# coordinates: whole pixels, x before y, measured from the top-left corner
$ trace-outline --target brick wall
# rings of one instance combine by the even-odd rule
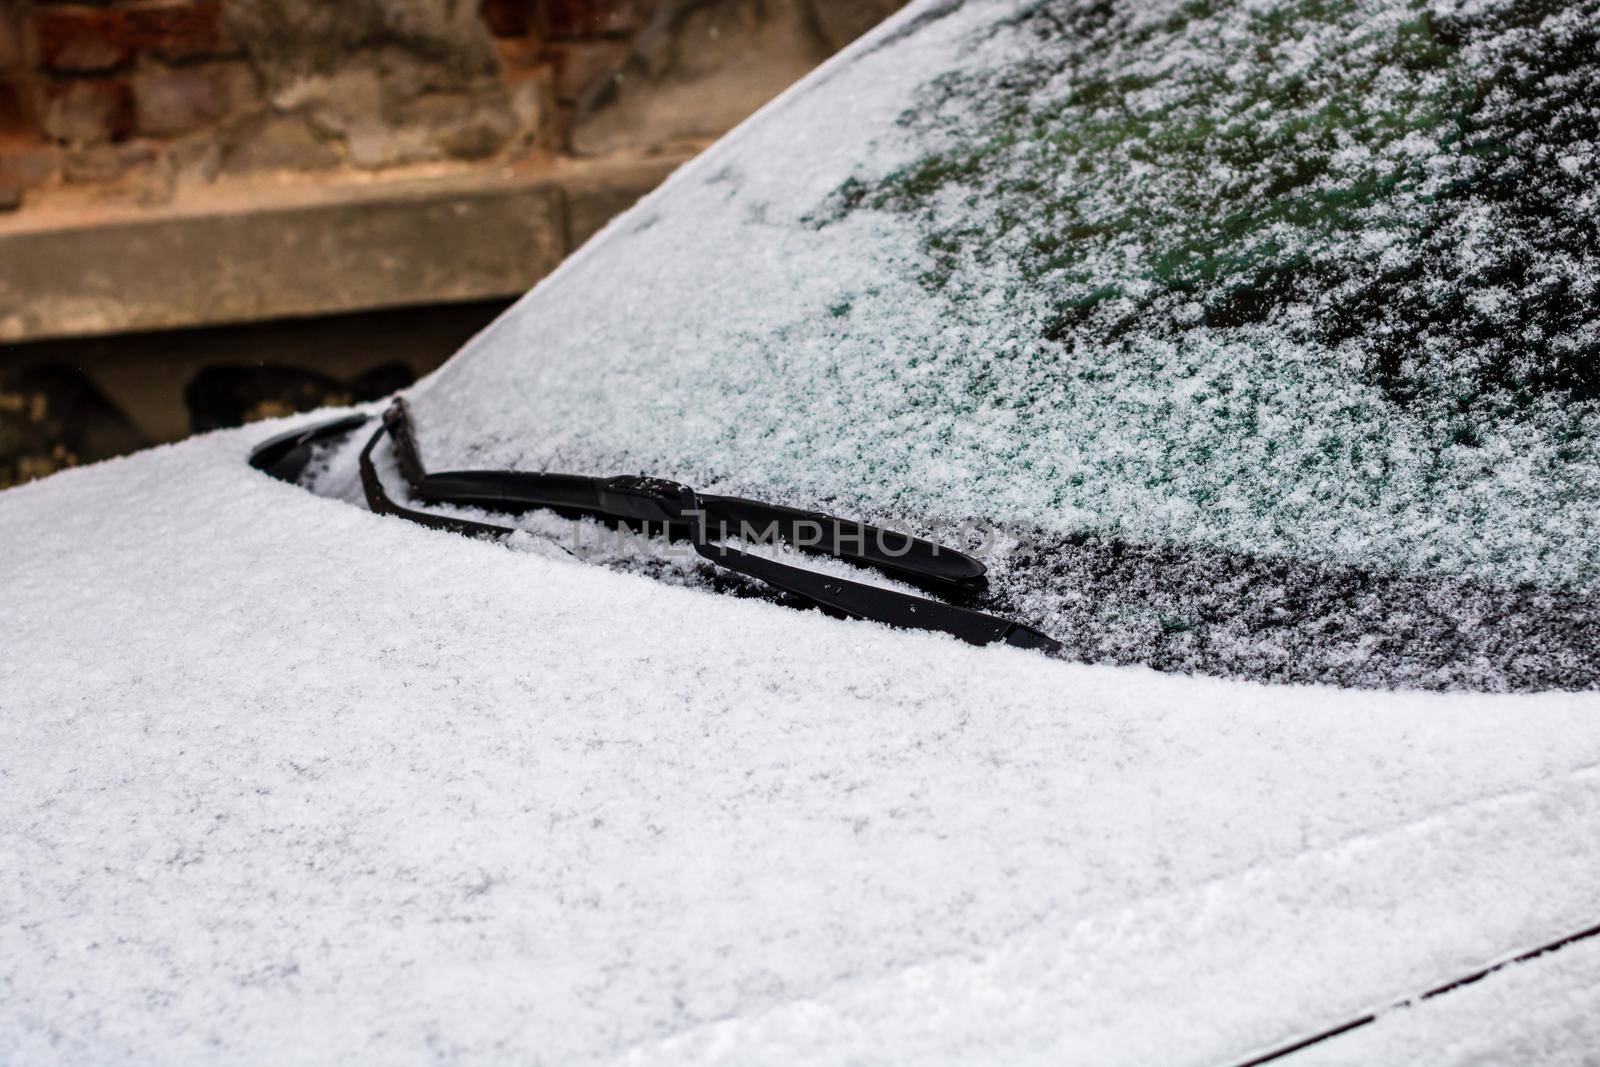
[[[308,0],[323,7],[309,16],[287,0],[26,0],[0,3],[0,188],[120,181],[135,173],[154,179],[152,194],[190,172],[208,180],[220,170],[383,166],[436,158],[470,158],[562,147],[561,114],[594,82],[606,78],[627,59],[629,38],[648,18],[656,0],[481,0],[478,31],[499,69],[492,83],[473,74],[480,62],[473,41],[427,8],[454,8],[437,0],[401,0],[372,4]],[[329,39],[350,38],[352,65],[369,45],[383,71],[302,70],[283,60],[282,44],[300,25]]]
[[[673,56],[717,54],[699,68],[740,61],[772,83],[744,74],[744,84],[708,84],[678,109],[707,111],[708,121],[684,123],[667,138],[713,136],[804,69],[895,8],[902,0],[478,0],[475,8],[452,0],[0,0],[0,211],[15,206],[26,189],[65,185],[127,187],[144,203],[168,199],[187,181],[208,182],[221,175],[285,169],[375,169],[428,160],[500,158],[571,150],[573,123],[623,81],[622,71],[664,66],[640,53],[677,33],[689,45],[668,47]],[[649,146],[649,132],[607,135],[583,151]],[[796,27],[786,39],[751,28],[781,23]],[[774,64],[761,51],[773,42],[790,53]]]
[[[252,97],[255,81],[238,45],[222,30],[220,0],[146,0],[136,3],[81,4],[36,0],[14,9],[9,35],[14,61],[6,79],[9,110],[0,148],[0,178],[25,187],[55,180],[99,180],[115,174],[126,162],[157,157],[156,142],[186,136],[214,123]]]

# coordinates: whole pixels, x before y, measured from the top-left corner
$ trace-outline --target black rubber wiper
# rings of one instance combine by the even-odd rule
[[[251,466],[278,479],[293,483],[298,482],[317,444],[345,435],[370,421],[369,416],[357,414],[280,434],[258,445],[252,450],[249,460]]]
[[[509,527],[403,507],[387,495],[371,457],[385,434],[391,439],[399,469],[416,497],[429,503],[470,506],[513,513],[544,507],[569,515],[587,515],[644,527],[658,527],[669,536],[688,538],[702,558],[838,614],[909,628],[948,633],[974,644],[1001,643],[1056,652],[1060,644],[1033,627],[971,609],[807,570],[723,545],[731,537],[760,544],[781,540],[803,552],[848,561],[922,587],[962,596],[980,591],[987,585],[984,564],[947,546],[864,523],[743,498],[703,494],[673,481],[639,476],[598,477],[507,471],[459,471],[431,473],[423,467],[404,401],[396,400],[360,453],[360,475],[367,502],[374,512],[398,516],[433,528],[474,536],[511,534]],[[251,465],[289,481],[299,476],[315,443],[345,433],[367,420],[360,416],[276,437],[252,453]]]

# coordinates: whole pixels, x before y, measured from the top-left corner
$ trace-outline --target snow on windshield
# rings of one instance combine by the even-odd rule
[[[921,2],[785,96],[618,221],[416,393],[419,434],[430,465],[659,474],[692,484],[928,528],[978,521],[1000,525],[990,602],[1062,638],[1074,657],[1283,680],[1500,689],[1600,684],[1600,446],[1600,193],[1600,4],[1359,0],[1047,2]]]

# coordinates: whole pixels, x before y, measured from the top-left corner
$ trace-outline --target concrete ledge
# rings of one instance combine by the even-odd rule
[[[378,180],[339,180],[211,188],[175,209],[62,202],[31,207],[0,222],[0,341],[7,342],[232,323],[510,296],[526,291],[615,213],[652,188],[688,157],[682,155],[633,160],[554,164],[522,170],[505,169]]]

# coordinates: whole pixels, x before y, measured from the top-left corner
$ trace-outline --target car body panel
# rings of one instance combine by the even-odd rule
[[[1141,626],[1108,635],[1111,614],[1067,613],[1079,662],[907,632],[581,564],[543,536],[477,542],[365,510],[350,445],[328,457],[311,493],[248,467],[252,446],[323,414],[213,434],[0,492],[0,1059],[8,1063],[213,1062],[848,1063],[1237,1064],[1600,922],[1600,694],[1393,691],[1382,684],[1540,688],[1472,650],[1500,615],[1442,585],[1412,602],[1406,586],[1330,620],[1304,607],[1300,646],[1244,624],[1262,587],[1159,553],[1134,591]],[[897,374],[949,400],[924,348],[830,326],[817,315],[845,287],[885,307],[913,318],[928,346],[969,344],[1008,324],[955,321],[883,272],[918,269],[924,249],[897,221],[858,213],[841,257],[817,269],[791,202],[747,195],[794,179],[807,202],[825,202],[874,136],[984,21],[1019,4],[921,2],[837,57],[606,230],[411,397],[430,464],[657,476],[872,520],[1040,515],[1039,484],[926,449],[901,467],[880,457],[940,436],[904,409],[882,425],[833,416],[898,404]],[[1303,1062],[1398,1058],[1454,1063],[1528,1052],[1581,1064],[1600,1043],[1593,942],[1578,943],[1316,1045]],[[1209,677],[1124,642],[1157,626],[1167,585],[1184,583],[1260,663],[1366,655],[1363,633],[1427,601],[1428,626],[1386,630],[1389,660],[1349,689]],[[785,396],[784,349],[737,333],[758,297],[773,337],[804,337],[791,371],[835,381],[831,395]],[[1070,569],[1050,579],[1051,603],[1096,609],[1120,591]],[[1005,445],[1006,416],[988,407],[944,424],[958,444]],[[1115,389],[1090,375],[1090,387],[1143,418],[1192,388]],[[743,221],[733,239],[662,211],[716,201]],[[1581,642],[1529,651],[1584,678],[1597,652]],[[1175,528],[1161,484],[1139,482],[1146,531]],[[1377,542],[1329,526],[1328,552],[1360,557]],[[1442,650],[1451,674],[1410,673],[1406,655]],[[886,141],[874,167],[915,162],[916,144]],[[1482,546],[1444,524],[1424,528],[1477,560]],[[1500,505],[1517,484],[1513,453],[1504,479],[1476,483]],[[1324,376],[1334,372],[1291,345],[1269,352]],[[632,255],[667,233],[683,259]],[[769,164],[742,186],[726,168],[738,158]],[[780,173],[799,144],[816,170]],[[1593,536],[1562,559],[1580,573]],[[1061,529],[1096,515],[1062,505]],[[708,264],[729,239],[740,256]]]
[[[1208,680],[1065,662],[724,597],[427,530],[272,481],[244,464],[250,446],[272,430],[254,426],[64,474],[0,495],[0,538],[8,546],[0,751],[4,812],[1,1045],[7,1062],[335,1059],[850,1061],[881,1059],[1222,1063],[1592,922],[1600,857],[1600,744],[1594,696],[1384,693]]]

